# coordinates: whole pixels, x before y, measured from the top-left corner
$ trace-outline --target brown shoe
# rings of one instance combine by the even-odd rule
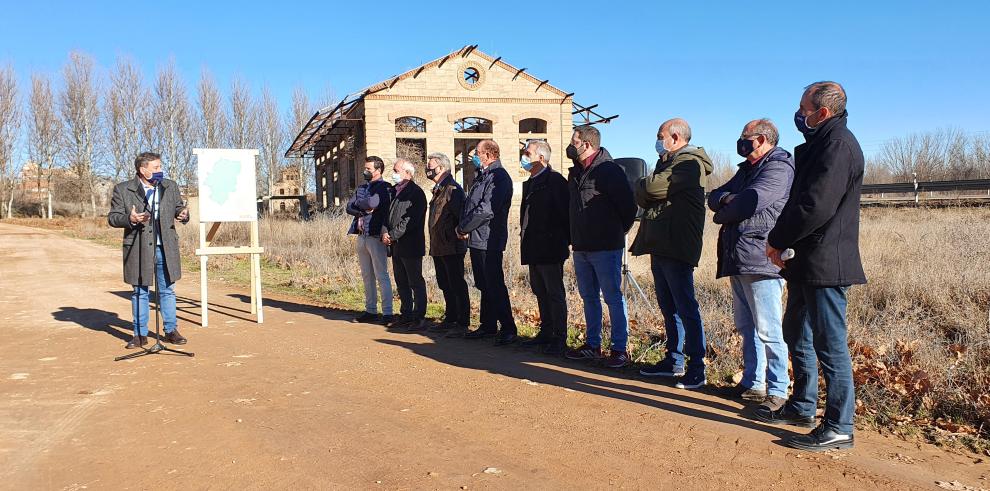
[[[148,342],[146,336],[138,336],[136,335],[126,344],[125,349],[135,349],[139,347],[145,346]]]
[[[164,337],[164,341],[172,344],[179,345],[183,345],[187,343],[187,339],[181,335],[177,329],[173,330],[173,331],[166,333]]]
[[[783,408],[786,402],[786,399],[778,396],[768,395],[760,405],[761,406],[767,408],[771,411],[778,411]]]

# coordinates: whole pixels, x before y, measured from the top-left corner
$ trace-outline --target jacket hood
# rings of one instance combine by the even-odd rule
[[[710,158],[702,147],[697,147],[688,145],[676,152],[672,158],[672,164],[677,164],[687,160],[696,160],[702,164],[706,175],[712,174],[714,166]]]

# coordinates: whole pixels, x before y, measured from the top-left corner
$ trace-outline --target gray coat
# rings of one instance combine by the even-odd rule
[[[145,192],[139,177],[117,184],[114,189],[107,223],[112,227],[124,229],[122,247],[124,282],[133,285],[150,286],[154,280],[154,250],[155,246],[152,227],[139,224],[135,226],[130,224],[130,212],[133,205],[139,213],[146,209],[151,212],[151,206],[145,204]],[[176,218],[183,208],[178,186],[174,181],[164,180],[161,185],[161,192],[159,213],[161,226],[161,242],[165,255],[164,260],[168,280],[174,283],[181,278],[181,267],[178,235],[175,229]],[[188,222],[188,218],[183,223]]]

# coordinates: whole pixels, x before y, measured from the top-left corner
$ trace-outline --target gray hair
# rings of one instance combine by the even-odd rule
[[[817,110],[823,107],[827,107],[833,115],[841,115],[845,110],[847,100],[845,91],[839,83],[831,81],[819,81],[805,87],[805,91],[810,94],[810,100],[815,110]]]
[[[398,166],[401,169],[410,173],[410,176],[415,176],[415,166],[407,159],[403,158],[399,158],[394,161],[394,165]]]
[[[427,163],[432,160],[436,160],[439,166],[443,169],[450,169],[450,162],[448,157],[444,153],[437,152],[431,153],[427,156]]]
[[[549,144],[545,141],[537,139],[533,139],[526,142],[526,148],[532,146],[535,153],[543,157],[545,162],[549,163],[551,156],[551,148]]]
[[[779,141],[779,133],[777,128],[773,122],[768,118],[763,118],[749,122],[744,129],[744,136],[748,136],[761,135],[765,137],[770,144],[776,146]],[[750,128],[748,132],[746,132],[746,128]]]
[[[666,128],[669,135],[677,135],[686,142],[690,142],[692,136],[691,129],[687,122],[683,119],[679,118],[675,118],[666,121],[661,125],[661,129]]]

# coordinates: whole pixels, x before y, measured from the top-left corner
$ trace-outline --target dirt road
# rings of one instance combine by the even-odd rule
[[[218,303],[209,328],[199,328],[198,277],[191,274],[178,283],[180,327],[195,358],[161,355],[114,363],[130,334],[129,291],[121,281],[119,251],[42,230],[0,224],[0,488],[17,489],[704,489],[894,489],[935,488],[935,481],[957,481],[978,488],[990,488],[990,466],[973,458],[860,430],[854,451],[816,456],[787,449],[777,443],[789,430],[762,425],[740,416],[741,406],[735,402],[544,357],[515,347],[495,348],[488,343],[385,332],[381,326],[350,324],[349,314],[315,308],[290,299],[268,298],[264,325],[256,325],[249,314],[245,293],[215,286],[210,300]]]

